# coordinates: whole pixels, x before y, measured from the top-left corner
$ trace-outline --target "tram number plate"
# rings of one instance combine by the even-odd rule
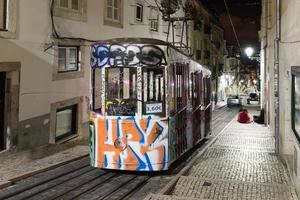
[[[146,104],[146,113],[148,114],[159,113],[163,112],[162,103],[154,103],[152,104]]]

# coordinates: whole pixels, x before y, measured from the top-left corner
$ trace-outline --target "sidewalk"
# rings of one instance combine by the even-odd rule
[[[235,117],[221,133],[214,143],[192,161],[187,171],[182,174],[174,185],[167,186],[161,190],[160,194],[152,194],[145,198],[148,200],[171,200],[187,199],[191,200],[200,199],[226,199],[230,200],[237,199],[249,200],[260,199],[276,199],[280,200],[297,199],[296,193],[286,168],[283,164],[279,157],[274,154],[274,139],[270,134],[266,127],[254,123],[248,124],[239,124]]]
[[[212,105],[212,111],[216,110],[225,106],[227,106],[227,102],[223,101],[218,101],[216,105],[215,106],[213,102]]]
[[[39,171],[48,168],[62,164],[72,160],[80,158],[88,154],[88,146],[84,144],[61,144],[58,146],[45,148],[37,150],[34,152],[30,151],[20,152],[5,152],[0,154],[0,188],[8,185],[12,182],[18,180],[19,178],[26,177]]]

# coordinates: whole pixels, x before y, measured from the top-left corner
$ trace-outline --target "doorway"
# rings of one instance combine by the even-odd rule
[[[4,124],[5,110],[5,88],[6,73],[4,72],[0,72],[0,151],[6,149],[6,140]]]

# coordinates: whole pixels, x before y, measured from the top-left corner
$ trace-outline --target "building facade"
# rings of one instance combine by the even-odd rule
[[[262,1],[262,10],[260,35],[261,45],[261,75],[262,107],[265,109],[266,123],[270,128],[271,131],[275,136],[277,142],[278,152],[287,162],[291,170],[291,174],[294,180],[298,193],[300,193],[300,142],[297,137],[297,133],[293,128],[293,124],[295,124],[297,119],[293,119],[292,115],[294,112],[293,107],[295,102],[292,102],[292,90],[293,86],[292,75],[292,66],[300,66],[300,54],[299,47],[300,31],[298,19],[299,15],[298,8],[300,8],[300,2],[296,0],[269,1]],[[279,109],[276,113],[276,104],[277,100],[276,96],[279,97]],[[276,133],[276,127],[278,127],[278,136]],[[279,84],[276,83],[279,78]],[[275,119],[279,116],[279,120]],[[280,66],[277,68],[277,63]],[[275,30],[277,26],[279,29]],[[278,90],[278,95],[276,94]]]
[[[197,60],[202,64],[208,67],[212,72],[212,86],[213,96],[215,97],[219,96],[218,88],[222,86],[220,82],[220,77],[221,77],[224,65],[224,55],[226,55],[226,43],[224,39],[224,30],[221,25],[218,19],[214,14],[212,10],[205,4],[204,4],[199,1],[195,1],[194,12],[194,17],[195,19],[192,24],[190,30],[191,37],[189,37],[193,40],[191,43],[191,50],[193,57]]]

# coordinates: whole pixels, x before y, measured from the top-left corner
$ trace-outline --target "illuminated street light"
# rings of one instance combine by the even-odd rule
[[[254,52],[253,48],[249,47],[248,46],[245,50],[246,55],[249,57],[251,57],[252,56]]]

